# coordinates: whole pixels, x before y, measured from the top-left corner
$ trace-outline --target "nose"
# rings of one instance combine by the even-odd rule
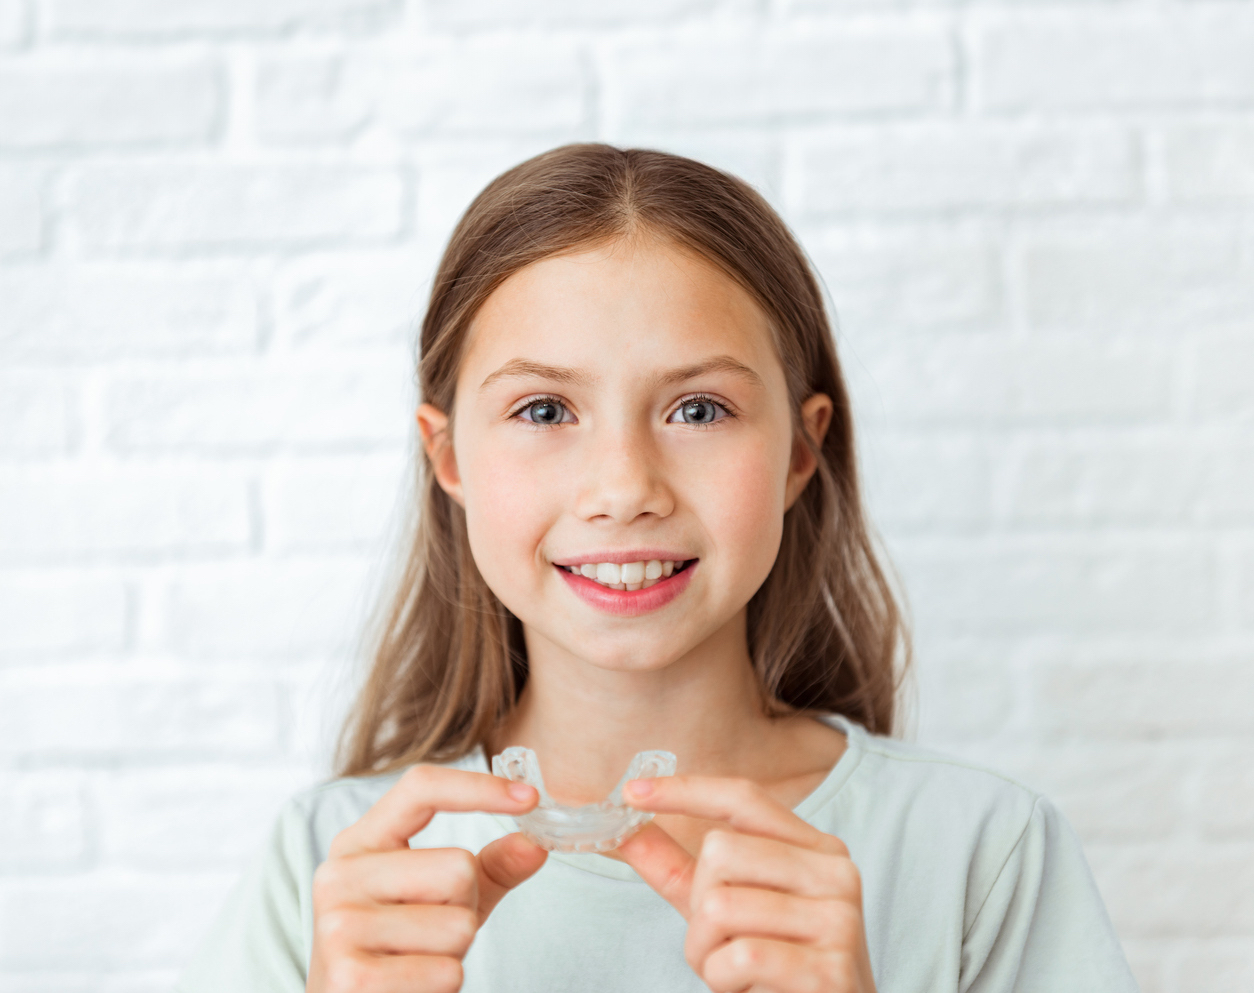
[[[645,514],[667,517],[674,510],[674,497],[665,477],[663,461],[651,433],[646,427],[636,425],[598,433],[590,437],[576,503],[576,513],[584,520],[604,519],[621,524],[628,524]]]

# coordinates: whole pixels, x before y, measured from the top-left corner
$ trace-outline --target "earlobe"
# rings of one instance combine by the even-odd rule
[[[436,481],[443,491],[464,507],[461,483],[449,429],[449,420],[447,414],[431,404],[424,403],[417,410],[416,419],[421,438]]]
[[[817,468],[817,460],[812,449],[800,436],[794,439],[784,509],[790,508],[805,488]],[[825,394],[815,393],[802,404],[800,415],[801,428],[809,437],[816,448],[821,448],[830,424],[833,408],[832,400]]]

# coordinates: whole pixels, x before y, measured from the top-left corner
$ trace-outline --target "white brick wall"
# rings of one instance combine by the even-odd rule
[[[871,505],[909,593],[918,631],[917,737],[1008,769],[1053,795],[1079,829],[1145,993],[1227,993],[1254,988],[1254,54],[1254,0],[894,0],[0,0],[0,991],[152,993],[166,988],[285,795],[324,771],[329,737],[351,686],[355,641],[405,489],[412,400],[411,337],[442,242],[469,198],[499,170],[558,142],[592,138],[670,148],[728,167],[759,185],[797,229],[830,288],[861,423]]]

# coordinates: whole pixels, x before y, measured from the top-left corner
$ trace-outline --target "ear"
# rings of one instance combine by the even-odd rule
[[[435,478],[442,490],[460,505],[464,506],[461,483],[451,437],[448,430],[449,422],[447,414],[430,404],[424,403],[417,409],[416,418],[421,438]]]
[[[817,458],[801,436],[794,439],[786,490],[785,509],[791,508],[806,486],[817,468]],[[807,399],[801,406],[801,428],[817,447],[821,447],[832,417],[833,403],[826,394],[816,393]]]

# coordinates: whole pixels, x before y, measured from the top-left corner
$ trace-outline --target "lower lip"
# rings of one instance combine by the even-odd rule
[[[687,586],[699,562],[694,561],[686,568],[646,589],[634,590],[617,590],[602,585],[586,577],[569,572],[566,568],[555,566],[572,591],[591,606],[602,611],[620,616],[638,616],[660,608],[674,600]]]

